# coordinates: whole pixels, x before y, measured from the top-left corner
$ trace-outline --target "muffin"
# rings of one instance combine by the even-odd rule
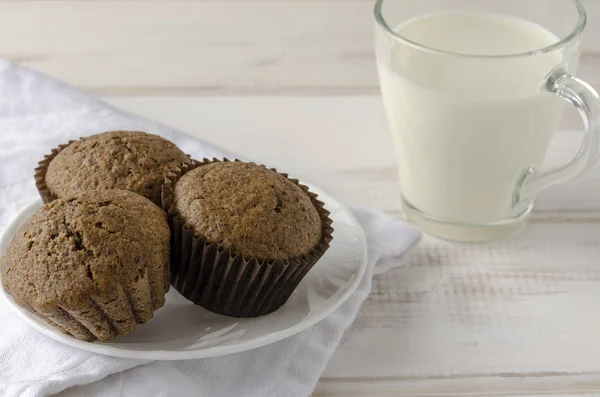
[[[100,190],[84,192],[46,204],[27,220],[14,237],[0,261],[3,288],[17,303],[54,327],[81,340],[90,341],[97,340],[104,341],[133,332],[138,324],[142,324],[153,318],[153,312],[164,305],[169,285],[169,242],[170,234],[165,213],[149,200],[132,192],[121,190]]]
[[[253,163],[205,160],[186,165],[163,184],[163,209],[167,211],[172,233],[171,244],[171,284],[186,298],[213,312],[234,317],[255,317],[271,313],[283,305],[304,276],[328,248],[332,233],[331,222],[323,205],[308,189],[286,175]]]
[[[123,189],[137,193],[160,205],[161,186],[166,175],[181,164],[189,161],[189,157],[171,142],[159,136],[137,131],[110,131],[70,142],[57,148],[41,162],[36,170],[36,184],[44,202],[49,202],[56,198],[66,197],[87,190]]]

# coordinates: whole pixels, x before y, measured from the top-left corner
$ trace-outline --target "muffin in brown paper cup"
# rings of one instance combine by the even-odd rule
[[[279,173],[274,169],[270,169],[292,182],[306,194],[317,211],[321,225],[321,239],[314,247],[304,254],[289,258],[265,259],[235,253],[232,249],[198,234],[176,207],[173,189],[182,176],[196,168],[222,161],[217,159],[205,159],[184,165],[166,178],[162,191],[162,203],[171,228],[171,284],[185,297],[194,303],[212,312],[232,317],[245,318],[256,317],[268,314],[280,308],[287,300],[305,275],[327,250],[332,239],[332,222],[324,205],[306,186],[300,184],[298,180],[289,178],[287,174]],[[227,158],[221,162],[230,162]]]
[[[132,192],[121,190],[84,191],[76,195],[56,200],[41,207],[25,222],[7,247],[5,255],[0,258],[0,268],[2,287],[19,305],[50,325],[78,339],[86,341],[105,341],[134,332],[137,326],[152,320],[155,311],[165,304],[165,296],[170,286],[169,256],[170,232],[165,213],[147,199]]]
[[[34,175],[38,191],[44,203],[48,203],[58,198],[73,195],[81,191],[119,189],[132,191],[149,199],[157,205],[161,206],[161,186],[166,175],[172,170],[184,163],[189,162],[190,158],[173,143],[159,136],[140,131],[109,131],[70,141],[55,148],[39,162]]]

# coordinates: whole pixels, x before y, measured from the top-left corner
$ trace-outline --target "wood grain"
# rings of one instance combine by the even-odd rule
[[[363,0],[322,0],[300,1],[276,0],[205,0],[201,1],[48,1],[0,2],[0,56],[9,58],[64,80],[100,95],[185,95],[190,96],[224,94],[229,95],[322,95],[377,94],[378,86],[374,60],[372,2]],[[600,69],[600,40],[585,40],[581,76],[600,88],[600,79],[594,71]],[[600,37],[600,3],[588,0],[589,17],[588,37]]]
[[[359,319],[345,336],[345,341],[330,363],[316,392],[326,395],[333,391],[342,395],[352,395],[353,383],[368,383],[371,389],[401,395],[473,394],[488,395],[494,392],[501,394],[549,391],[556,392],[559,383],[564,391],[600,391],[600,380],[596,358],[600,352],[596,329],[600,324],[600,311],[594,303],[600,299],[600,226],[596,223],[535,223],[517,238],[480,246],[467,244],[458,245],[426,237],[404,269],[397,270],[375,280],[374,289],[361,311]],[[592,382],[569,384],[580,377]],[[376,362],[376,367],[360,364]]]

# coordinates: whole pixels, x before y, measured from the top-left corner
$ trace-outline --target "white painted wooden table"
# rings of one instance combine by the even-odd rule
[[[79,1],[0,2],[0,55],[50,74],[102,96],[115,105],[161,121],[310,180],[350,202],[363,204],[399,216],[399,193],[393,156],[377,88],[372,42],[371,0],[313,0]],[[550,189],[540,197],[530,227],[517,238],[485,245],[447,243],[426,236],[405,267],[375,280],[374,289],[317,386],[314,396],[391,396],[588,394],[600,395],[600,167],[576,181]],[[600,3],[588,0],[589,23],[580,75],[600,89]],[[551,165],[566,161],[578,146],[578,133],[559,133],[547,161]],[[578,127],[575,113],[566,116],[565,128]]]

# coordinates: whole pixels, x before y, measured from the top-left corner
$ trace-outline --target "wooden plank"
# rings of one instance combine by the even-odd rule
[[[583,396],[597,396],[600,389],[600,377],[598,373],[575,374],[542,373],[523,376],[522,374],[503,374],[498,376],[444,377],[431,379],[419,378],[385,379],[375,379],[369,380],[362,378],[343,380],[327,378],[321,378],[313,397],[348,396],[373,397],[393,397],[408,396],[412,397],[447,396],[488,396],[492,397],[509,396],[513,397],[556,396],[566,397]]]
[[[372,89],[377,82],[372,52],[371,3],[353,1],[338,3],[324,1],[298,2],[265,1],[239,2],[217,1],[195,2],[162,1],[145,3],[135,2],[58,2],[0,3],[0,56],[11,58],[82,87],[99,93],[179,93],[190,94],[238,91],[242,93],[261,91],[272,92],[286,88],[294,92],[316,92]],[[366,23],[355,24],[357,17]]]
[[[253,95],[262,94],[326,95],[378,93],[378,85],[374,62],[372,2],[360,0],[314,0],[306,2],[285,0],[219,1],[50,1],[0,2],[0,56],[9,58],[99,94],[109,95],[207,95],[222,94]],[[581,76],[600,88],[600,40],[590,39],[585,42]],[[600,3],[590,1],[588,37],[600,38]]]
[[[221,97],[208,98],[172,97],[168,98],[112,97],[106,99],[114,105],[193,134],[234,151],[287,171],[327,188],[345,201],[368,206],[388,212],[400,212],[399,188],[393,149],[380,97],[374,95],[347,97]],[[550,188],[539,197],[536,209],[545,212],[539,218],[556,217],[555,211],[600,210],[600,165],[593,172],[573,181]],[[547,166],[552,167],[569,162],[579,146],[579,135],[575,133],[561,132],[556,135],[548,155]]]

